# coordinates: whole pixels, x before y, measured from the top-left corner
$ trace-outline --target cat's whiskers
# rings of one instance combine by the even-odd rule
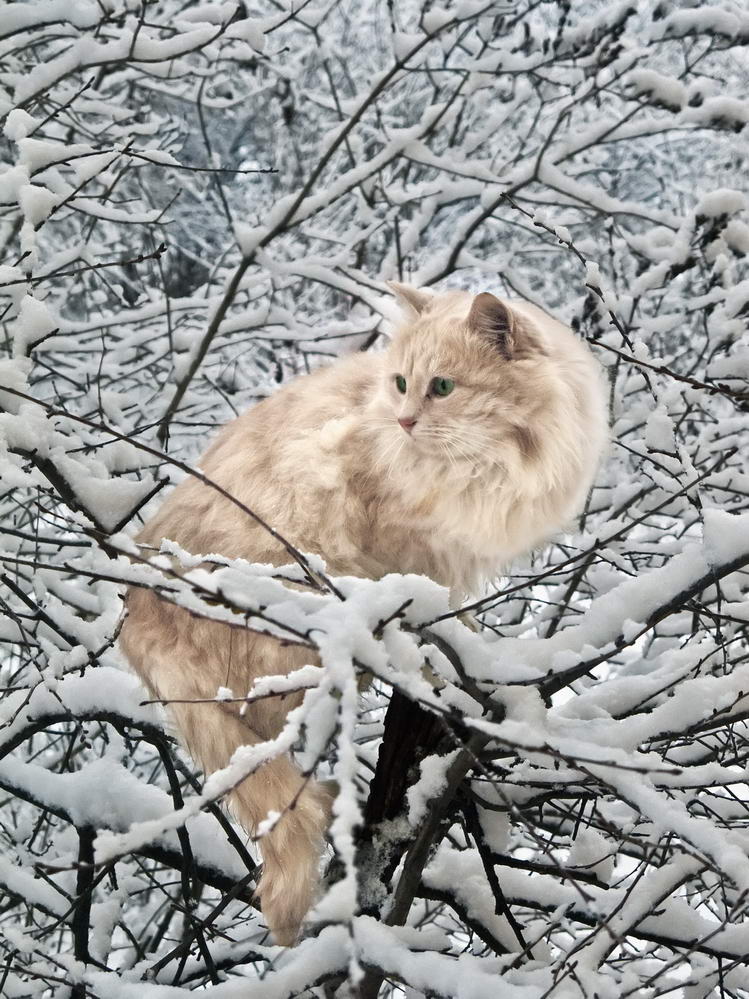
[[[398,444],[385,476],[386,481],[390,479],[394,470],[395,465],[406,442],[405,436]]]
[[[454,437],[450,442],[451,445],[458,453],[466,464],[470,466],[475,472],[481,467],[481,462],[478,460],[479,456],[473,451],[468,450],[457,440]]]
[[[468,451],[461,445],[454,435],[436,433],[433,438],[449,449],[451,453],[455,452],[460,458],[467,461],[471,461],[472,457]]]
[[[510,447],[519,453],[522,458],[527,461],[532,461],[534,457],[525,450],[515,441],[511,443],[494,440],[484,433],[469,427],[457,431],[455,436],[478,457],[487,458],[487,464],[491,466],[500,466],[504,463],[501,458],[503,447]]]
[[[375,417],[370,417],[363,421],[362,422],[362,427],[374,429],[388,429],[396,426],[397,422],[395,418]]]
[[[391,476],[394,465],[405,442],[405,438],[395,419],[389,417],[369,416],[362,420],[361,426],[363,430],[371,432],[374,439],[374,459],[367,474],[361,480],[362,485],[366,485],[373,477],[384,472],[386,479]]]
[[[386,477],[391,467],[393,462],[397,457],[404,443],[398,436],[394,435],[386,441],[385,445],[377,454],[375,459],[372,463],[369,471],[362,481],[362,484],[366,484],[375,474],[380,472],[386,465],[389,461],[387,468]]]
[[[456,464],[451,451],[448,443],[443,440],[437,439],[439,451],[445,454],[453,468],[456,468]]]
[[[452,439],[462,439],[466,444],[473,443],[477,443],[484,444],[488,443],[487,436],[484,432],[470,427],[459,428],[445,426],[425,427],[422,432],[426,434],[439,434],[448,436]]]
[[[458,439],[454,439],[450,442],[453,447],[463,458],[467,462],[475,466],[477,463],[477,454],[466,448]]]
[[[450,451],[440,448],[456,470],[459,463],[467,463],[476,466],[482,463],[486,468],[499,464],[495,456],[496,450],[483,431],[470,427],[464,427],[459,430],[446,427],[429,427],[419,426],[413,438],[416,442],[433,440],[437,442],[447,442]],[[398,430],[396,436],[388,440],[380,455],[380,465],[387,463],[386,478],[392,478],[396,462],[407,440]],[[363,423],[364,427],[380,435],[382,431],[394,430],[396,421],[390,418],[378,417],[370,417]],[[374,474],[374,470],[363,480],[366,481]],[[393,447],[397,447],[396,453],[392,453]]]
[[[452,467],[455,472],[465,474],[466,465],[470,467],[475,467],[475,462],[472,458],[454,439],[447,435],[441,435],[435,434],[431,436],[435,441],[440,452],[446,455]]]
[[[433,427],[424,429],[421,435],[427,439],[431,439],[448,444],[453,451],[459,455],[461,460],[475,466],[487,456],[492,456],[492,450],[484,435],[479,432],[468,433],[464,432],[457,432],[451,429],[443,427]],[[494,464],[494,461],[490,461],[485,464]]]
[[[451,444],[455,439],[455,435],[452,433],[442,428],[425,428],[419,432],[419,439],[426,440],[446,441]]]
[[[497,443],[491,440],[487,435],[477,431],[462,430],[452,433],[452,442],[463,449],[468,457],[475,462],[481,461],[487,468],[496,466],[501,464]]]
[[[463,462],[472,468],[472,478],[481,477],[492,474],[493,470],[504,467],[504,464],[498,442],[494,441],[486,435],[479,432],[470,435],[459,432],[453,432],[443,428],[433,434],[434,439],[448,441],[453,449],[460,454]]]

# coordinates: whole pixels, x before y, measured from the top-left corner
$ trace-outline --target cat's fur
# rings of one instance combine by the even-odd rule
[[[607,438],[604,383],[596,361],[572,332],[533,305],[459,291],[435,295],[402,285],[392,287],[408,315],[386,351],[352,355],[290,383],[225,427],[199,463],[204,473],[260,515],[300,550],[322,554],[330,573],[378,577],[389,572],[425,573],[462,596],[562,525],[582,506]],[[129,660],[155,695],[165,699],[212,698],[221,685],[243,694],[258,675],[285,673],[308,662],[310,652],[191,615],[145,590],[133,588],[127,598],[128,613],[120,640]],[[230,804],[243,826],[251,832],[271,809],[284,816],[260,842],[264,865],[258,891],[265,916],[278,942],[293,942],[314,895],[330,803],[329,793],[311,780],[305,784],[296,765],[286,755],[267,763],[235,789]],[[168,537],[195,554],[215,553],[278,565],[290,562],[286,550],[235,506],[196,479],[188,478],[175,489],[138,538],[155,547]],[[182,737],[207,774],[227,764],[236,747],[276,737],[297,697],[256,701],[242,717],[228,704],[175,704],[170,709]],[[445,398],[428,393],[434,376],[453,379],[456,387]],[[398,373],[406,378],[407,390],[401,395],[394,380]],[[410,432],[397,421],[417,419]]]

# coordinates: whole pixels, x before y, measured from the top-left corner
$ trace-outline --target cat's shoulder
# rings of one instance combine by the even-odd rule
[[[366,407],[378,378],[382,362],[381,355],[361,352],[337,359],[310,372],[296,377],[247,410],[223,428],[208,454],[236,446],[243,441],[257,448],[258,444],[281,439],[288,441],[300,436],[308,437],[309,433],[323,431],[330,423],[330,430],[323,433],[321,440],[327,449],[334,438],[338,442],[345,431],[349,429],[349,419]]]
[[[362,352],[337,359],[329,364],[324,364],[309,373],[298,376],[281,387],[262,403],[265,409],[282,409],[289,413],[296,411],[305,412],[347,409],[355,409],[365,404],[378,378],[382,363],[381,355]]]

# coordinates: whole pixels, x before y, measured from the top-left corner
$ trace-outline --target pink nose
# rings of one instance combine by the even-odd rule
[[[413,428],[417,422],[415,418],[411,417],[403,417],[398,419],[398,423],[400,424],[403,429],[410,433]]]

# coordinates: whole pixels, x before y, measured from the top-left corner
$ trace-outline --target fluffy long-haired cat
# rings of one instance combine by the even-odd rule
[[[517,555],[540,543],[582,507],[607,438],[604,382],[590,351],[572,332],[535,306],[462,291],[435,294],[403,285],[391,285],[405,313],[402,325],[386,351],[349,356],[290,383],[225,427],[199,462],[205,474],[262,517],[299,550],[323,555],[331,574],[377,577],[392,572],[424,573],[461,595],[469,594]],[[286,673],[308,662],[309,652],[195,616],[144,589],[132,588],[120,641],[129,660],[155,696],[170,701],[212,698],[220,685],[243,693],[259,675]],[[304,779],[292,759],[284,755],[265,764],[232,792],[231,807],[249,833],[273,810],[283,817],[259,842],[264,864],[258,892],[264,914],[278,942],[293,943],[314,896],[331,800],[326,788]],[[290,556],[272,536],[214,490],[192,477],[178,485],[137,539],[156,548],[167,537],[195,554],[218,553],[262,563],[285,564]],[[185,744],[207,774],[227,764],[237,747],[276,737],[297,698],[255,701],[242,716],[231,705],[175,703],[169,708]]]

